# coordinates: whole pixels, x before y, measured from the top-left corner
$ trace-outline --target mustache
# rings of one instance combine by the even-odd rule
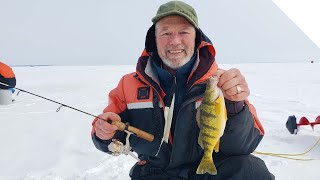
[[[185,46],[178,45],[180,46],[169,46],[165,48],[166,51],[171,50],[185,50],[186,49]]]

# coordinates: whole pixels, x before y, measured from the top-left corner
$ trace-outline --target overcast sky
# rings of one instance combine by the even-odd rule
[[[119,1],[95,0],[0,0],[0,60],[11,65],[96,65],[119,64],[135,64],[144,47],[145,35],[148,28],[152,25],[151,20],[160,5],[168,0],[141,0],[137,1],[125,0]],[[311,4],[318,0],[304,0],[302,4],[297,0],[274,0],[277,5],[271,0],[184,0],[195,8],[198,14],[200,27],[212,41],[217,51],[217,59],[218,63],[243,62],[264,62],[307,61],[320,58],[320,50],[314,42],[320,46],[319,29],[319,24],[313,16],[317,13],[319,18],[319,4]],[[279,8],[284,9],[283,13]]]
[[[320,46],[320,25],[319,21],[320,13],[320,1],[318,0],[273,0],[274,3],[303,31],[306,35],[316,43],[319,48]]]

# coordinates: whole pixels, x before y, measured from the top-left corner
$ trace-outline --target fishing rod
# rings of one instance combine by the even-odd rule
[[[70,106],[53,100],[39,95],[33,93],[16,87],[13,87],[5,83],[1,82],[0,83],[0,84],[5,86],[19,90],[19,91],[17,94],[18,96],[19,92],[24,92],[41,98],[52,102],[57,104],[62,105],[55,111],[58,112],[62,106],[63,107],[69,108],[74,110],[88,115],[105,121],[109,123],[118,127],[118,130],[123,131],[128,131],[132,133],[136,136],[151,142],[154,140],[154,136],[151,134],[139,129],[129,125],[129,124],[117,121],[108,120],[104,119],[92,114],[81,110]]]

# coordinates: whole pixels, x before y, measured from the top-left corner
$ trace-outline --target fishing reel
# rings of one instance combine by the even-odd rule
[[[131,153],[131,148],[129,138],[132,133],[128,131],[126,131],[127,133],[126,139],[126,143],[125,145],[120,141],[117,139],[112,139],[112,141],[108,146],[109,151],[111,151],[113,156],[117,156],[121,154],[129,154],[130,151]]]
[[[132,149],[130,145],[130,140],[129,142],[130,135],[134,134],[133,133],[126,130],[125,131],[127,134],[126,139],[126,143],[125,145],[120,141],[116,139],[112,139],[112,141],[108,146],[109,151],[111,151],[113,156],[118,156],[122,154],[129,155],[136,159],[136,160],[140,161],[140,159],[131,151]]]
[[[125,154],[131,150],[130,148],[125,148],[125,147],[121,141],[114,139],[112,139],[112,141],[108,146],[109,151],[111,151],[113,156],[119,156],[121,154]]]
[[[301,126],[310,125],[314,130],[314,126],[320,124],[320,115],[318,116],[314,122],[309,122],[309,120],[305,117],[304,116],[300,118],[299,123],[297,123],[296,118],[293,114],[292,116],[289,116],[287,122],[286,121],[286,126],[288,130],[291,134],[297,134],[298,130],[298,127]]]

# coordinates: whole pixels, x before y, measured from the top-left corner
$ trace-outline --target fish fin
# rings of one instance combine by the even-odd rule
[[[202,134],[200,131],[198,138],[198,144],[202,147],[200,148],[204,149],[203,139]]]
[[[203,156],[201,161],[197,169],[196,174],[203,174],[208,173],[212,175],[216,175],[217,174],[217,170],[214,164],[212,156]]]
[[[214,148],[215,153],[216,152],[219,152],[220,144],[220,139],[219,139]]]

